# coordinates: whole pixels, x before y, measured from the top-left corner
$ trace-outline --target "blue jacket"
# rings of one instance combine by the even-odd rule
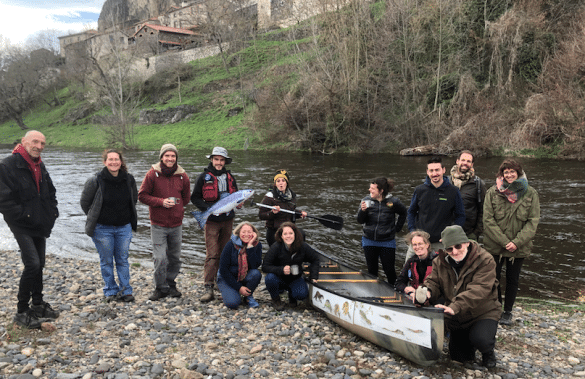
[[[424,183],[416,187],[407,213],[408,225],[409,231],[417,230],[423,230],[430,234],[430,243],[440,242],[441,232],[448,226],[456,224],[463,227],[465,223],[465,212],[461,196],[458,188],[451,184],[447,177],[443,175],[443,184],[437,188],[433,185],[427,175],[427,177]]]
[[[238,236],[233,235],[225,246],[221,254],[218,273],[218,277],[221,276],[229,286],[238,291],[242,286],[241,282],[238,281],[238,255],[242,245],[242,242]],[[247,248],[246,251],[248,262],[248,269],[258,269],[262,262],[262,245],[259,241],[258,244],[251,248]]]

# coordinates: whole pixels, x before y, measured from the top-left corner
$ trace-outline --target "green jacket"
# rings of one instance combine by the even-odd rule
[[[496,256],[500,255],[505,257],[522,258],[528,257],[531,254],[533,243],[532,241],[535,235],[539,221],[540,215],[540,207],[538,194],[535,189],[529,186],[527,193],[518,201],[513,204],[508,201],[506,197],[501,194],[497,191],[495,185],[487,191],[484,204],[483,222],[484,226],[484,246],[487,251]],[[505,247],[509,242],[513,242],[517,246],[517,250],[513,252],[508,251]]]
[[[475,241],[471,241],[468,250],[467,259],[458,276],[455,270],[447,261],[447,255],[444,250],[439,250],[439,256],[433,260],[431,274],[425,279],[424,284],[431,292],[430,304],[436,303],[442,297],[445,301],[445,305],[454,310],[454,315],[445,314],[447,324],[450,329],[464,327],[468,327],[479,320],[486,319],[499,320],[501,312],[501,306],[497,295],[498,281],[496,277],[496,264],[494,258]]]

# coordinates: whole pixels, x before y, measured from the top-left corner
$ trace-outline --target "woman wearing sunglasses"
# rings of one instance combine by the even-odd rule
[[[496,264],[491,254],[479,246],[477,242],[469,240],[460,225],[453,225],[444,229],[441,235],[441,241],[446,248],[439,251],[439,255],[433,262],[431,273],[424,282],[423,286],[427,288],[426,295],[427,301],[444,310],[446,326],[450,332],[449,351],[451,359],[460,362],[474,361],[477,349],[482,353],[482,364],[488,368],[496,367],[495,344],[495,337],[500,316],[501,305],[497,296]],[[445,304],[435,304],[442,297]]]
[[[506,283],[505,290],[504,311],[501,316],[500,324],[512,325],[512,311],[518,290],[520,273],[524,259],[530,255],[533,245],[532,241],[536,232],[540,217],[539,196],[535,189],[530,186],[521,165],[513,159],[507,159],[500,165],[496,180],[496,184],[487,191],[484,203],[484,213],[483,217],[484,229],[484,246],[493,255],[497,263],[496,272],[498,281],[500,281],[502,267],[505,263],[506,271]],[[498,286],[498,299],[502,302],[501,290]]]

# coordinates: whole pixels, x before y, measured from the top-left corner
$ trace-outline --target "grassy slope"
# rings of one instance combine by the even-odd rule
[[[134,125],[135,133],[133,143],[137,148],[147,150],[158,149],[163,142],[173,142],[180,148],[207,148],[213,145],[221,145],[229,149],[242,149],[247,138],[251,142],[259,138],[255,131],[243,126],[247,112],[254,112],[254,105],[243,101],[247,96],[236,86],[243,82],[245,90],[250,90],[251,83],[255,83],[258,77],[271,67],[287,64],[290,60],[290,42],[276,42],[259,39],[246,48],[228,57],[228,62],[239,60],[239,65],[233,65],[227,73],[219,56],[213,57],[191,62],[194,74],[192,79],[181,83],[181,104],[176,85],[161,96],[165,102],[157,104],[146,101],[142,108],[164,109],[184,104],[196,106],[200,111],[187,120],[178,123],[165,125]],[[83,101],[77,100],[73,93],[73,87],[66,87],[59,92],[59,97],[65,104],[57,107],[50,107],[45,103],[40,103],[25,115],[25,123],[31,129],[39,130],[45,134],[49,145],[86,148],[104,148],[106,144],[104,126],[88,123],[91,116],[87,118],[84,124],[76,125],[64,121],[64,117],[73,110],[83,106]],[[20,139],[26,131],[22,131],[13,120],[0,124],[0,143],[10,144]],[[229,109],[245,106],[244,112],[232,117],[226,117]],[[101,109],[95,113],[106,114],[107,109]],[[214,90],[203,90],[209,86]]]

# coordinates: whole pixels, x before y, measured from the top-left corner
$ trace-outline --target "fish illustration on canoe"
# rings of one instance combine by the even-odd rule
[[[221,214],[228,213],[254,195],[254,191],[249,189],[237,191],[231,194],[224,193],[222,197],[211,207],[205,211],[191,211],[193,217],[197,220],[199,227],[203,230],[209,216],[213,214],[217,216]]]

